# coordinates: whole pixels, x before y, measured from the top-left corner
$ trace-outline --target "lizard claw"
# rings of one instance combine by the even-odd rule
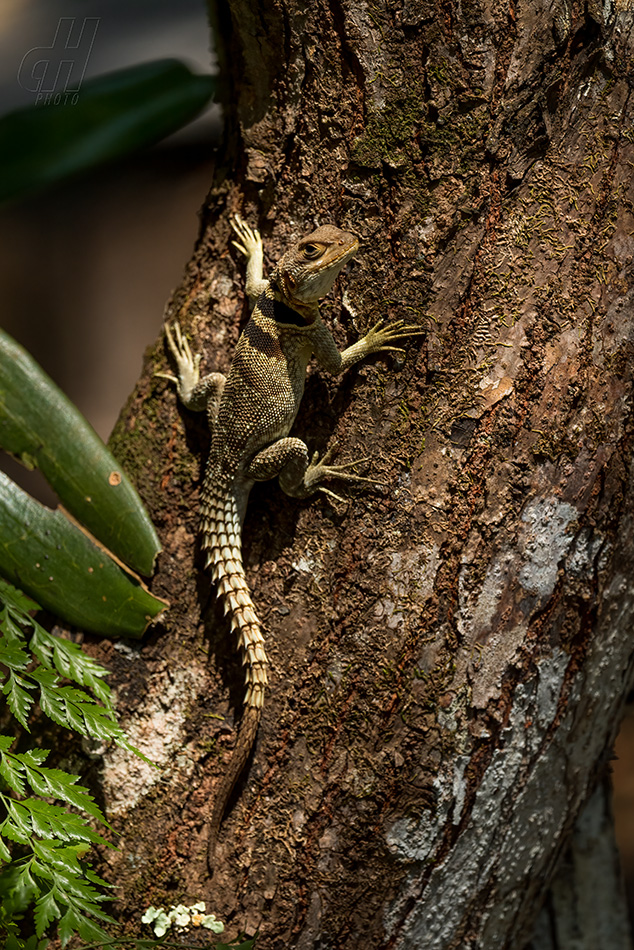
[[[256,253],[262,250],[262,244],[260,235],[258,229],[252,229],[237,213],[230,220],[230,224],[239,239],[238,241],[232,241],[233,246],[249,259]]]
[[[173,374],[169,373],[159,372],[155,372],[152,376],[166,379],[178,385],[178,379]]]
[[[318,484],[317,490],[322,492],[335,500],[345,504],[346,500],[342,497],[324,486]]]

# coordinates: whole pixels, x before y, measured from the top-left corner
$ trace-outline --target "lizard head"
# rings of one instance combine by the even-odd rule
[[[324,225],[304,237],[282,256],[271,275],[271,282],[277,285],[289,303],[308,304],[315,303],[330,291],[338,274],[349,260],[355,255],[359,245],[358,239],[352,234],[329,225]]]

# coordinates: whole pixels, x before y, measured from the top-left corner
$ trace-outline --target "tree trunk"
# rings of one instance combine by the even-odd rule
[[[610,784],[604,780],[596,789],[584,807],[575,825],[567,851],[559,864],[548,895],[537,922],[531,943],[526,950],[616,950],[632,950],[631,927],[628,919],[621,875],[620,862],[614,836]]]
[[[385,487],[346,490],[345,505],[322,496],[296,503],[271,482],[255,488],[243,532],[247,575],[264,628],[273,670],[255,753],[221,831],[216,872],[210,881],[204,863],[206,819],[233,746],[243,693],[242,674],[228,627],[219,614],[197,540],[197,499],[208,436],[201,418],[178,408],[173,387],[152,374],[168,367],[162,340],[148,355],[143,375],[112,440],[149,505],[166,544],[153,589],[172,600],[170,613],[141,646],[112,649],[122,718],[135,742],[164,768],[160,773],[116,751],[108,754],[102,775],[105,806],[123,837],[108,876],[122,886],[119,913],[135,933],[144,906],[203,900],[234,931],[261,932],[258,948],[520,949],[527,944],[554,869],[584,802],[603,776],[632,676],[633,501],[631,399],[634,111],[631,83],[633,13],[628,3],[484,3],[286,0],[225,0],[218,9],[224,75],[230,92],[226,146],[204,211],[199,245],[167,313],[186,329],[207,370],[226,370],[247,315],[242,262],[230,247],[229,215],[236,211],[261,228],[270,265],[295,237],[321,223],[333,222],[360,235],[363,249],[324,311],[342,348],[380,319],[407,318],[428,328],[424,343],[409,343],[405,363],[377,357],[337,380],[312,371],[295,431],[316,451],[339,440],[341,461],[370,456],[367,471]]]

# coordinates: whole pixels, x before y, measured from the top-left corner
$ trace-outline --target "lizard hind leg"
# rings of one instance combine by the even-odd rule
[[[377,480],[360,476],[349,470],[368,459],[359,459],[352,462],[336,465],[329,464],[338,449],[337,442],[333,444],[319,461],[317,452],[310,458],[306,444],[300,439],[292,437],[285,437],[271,444],[256,455],[247,468],[247,475],[255,480],[266,480],[279,476],[280,485],[285,493],[293,497],[304,498],[317,491],[322,491],[341,501],[340,497],[320,484],[324,480],[333,478],[342,480],[377,485],[381,483]]]

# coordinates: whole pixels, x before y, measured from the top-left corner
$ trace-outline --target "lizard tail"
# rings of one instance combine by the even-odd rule
[[[218,789],[211,818],[208,851],[208,862],[211,871],[218,832],[229,797],[248,759],[257,733],[267,682],[267,660],[261,626],[254,609],[244,572],[241,551],[241,522],[237,500],[233,492],[218,488],[203,499],[202,510],[203,545],[207,552],[206,566],[210,567],[225,609],[231,615],[231,629],[237,633],[237,644],[242,654],[246,689],[243,713],[232,759]]]
[[[261,707],[245,706],[239,728],[238,735],[232,758],[227,769],[222,778],[218,787],[209,826],[209,833],[207,849],[207,862],[209,871],[213,876],[216,844],[220,827],[228,801],[239,777],[247,762],[255,740],[261,715]]]

